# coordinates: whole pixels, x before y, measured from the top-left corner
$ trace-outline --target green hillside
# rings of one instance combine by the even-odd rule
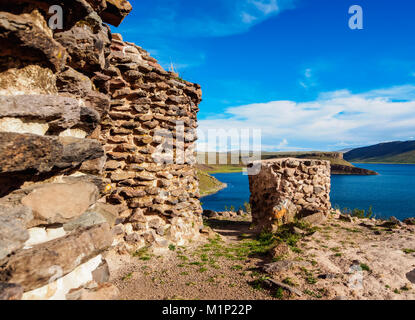
[[[369,163],[385,163],[408,164],[415,164],[415,141],[408,141],[404,142],[398,141],[397,142],[383,143],[367,147],[359,148],[355,149],[344,154],[344,158],[348,161],[352,162]]]
[[[262,153],[262,159],[267,160],[265,159],[282,158],[286,158],[290,157],[302,159],[307,159],[328,160],[333,165],[338,165],[349,166],[353,167],[353,165],[347,161],[343,159],[342,154],[338,152],[328,152],[311,151],[307,152],[266,152]]]
[[[376,172],[355,167],[349,162],[343,159],[343,154],[339,152],[327,152],[311,151],[309,152],[263,152],[261,156],[262,160],[281,158],[290,158],[309,159],[326,160],[330,161],[331,165],[332,174],[361,175],[372,175],[377,174]],[[224,173],[241,172],[244,166],[242,160],[239,158],[239,164],[222,165],[216,164],[203,164],[208,162],[208,156],[215,158],[214,154],[202,153],[198,153],[198,163],[197,168],[201,171],[212,174],[217,173]],[[219,157],[226,159],[228,163],[231,163],[231,153],[216,153],[216,163],[219,163]]]
[[[199,190],[201,197],[203,197],[217,192],[222,189],[226,187],[226,184],[223,183],[218,180],[214,177],[203,171],[199,170],[197,170],[197,174],[199,181]]]

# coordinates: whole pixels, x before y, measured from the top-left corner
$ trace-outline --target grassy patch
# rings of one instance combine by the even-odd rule
[[[149,252],[149,248],[148,247],[144,247],[144,248],[138,250],[133,253],[132,256],[135,257],[139,258],[141,260],[146,261],[150,260],[152,256]]]
[[[273,296],[276,298],[281,300],[284,299],[284,291],[280,286],[275,292]]]
[[[131,279],[133,274],[131,273],[129,273],[125,275],[122,279],[122,281],[126,281],[130,279]]]
[[[292,281],[293,280],[289,278],[285,278],[282,282],[285,284],[290,285],[288,286],[293,286],[293,287],[297,285]]]
[[[230,268],[233,270],[241,270],[244,268],[240,265],[235,265]]]
[[[366,264],[362,263],[363,264],[360,264],[361,269],[364,271],[370,272],[371,271],[370,267]]]
[[[305,292],[304,293],[310,296],[315,298],[320,299],[322,298],[322,295],[319,293],[317,293],[313,291],[307,289],[303,291]]]

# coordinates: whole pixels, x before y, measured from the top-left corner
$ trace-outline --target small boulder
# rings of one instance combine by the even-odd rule
[[[20,285],[8,283],[0,282],[0,300],[21,300],[24,291],[23,289]]]
[[[289,247],[286,243],[282,242],[280,243],[279,243],[269,251],[269,253],[272,258],[279,258],[289,253]]]
[[[217,212],[212,210],[203,210],[203,216],[207,217],[208,218],[214,218],[218,216]]]
[[[408,225],[415,225],[415,218],[407,218],[409,219],[405,219],[403,222]]]
[[[415,284],[415,269],[411,271],[406,274],[406,278],[412,283]]]
[[[339,220],[347,222],[351,222],[349,223],[353,222],[352,217],[348,215],[340,214],[339,219]]]
[[[101,284],[109,281],[110,275],[109,267],[107,261],[104,260],[98,268],[93,271],[92,274],[93,279],[96,283]]]
[[[312,214],[302,218],[300,220],[303,222],[315,225],[316,224],[320,224],[325,222],[326,221],[326,217],[324,213],[322,212],[318,212],[313,214]]]

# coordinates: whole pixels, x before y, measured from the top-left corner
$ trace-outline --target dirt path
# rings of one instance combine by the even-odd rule
[[[307,236],[295,234],[284,234],[284,240],[289,245],[281,244],[283,254],[272,257],[268,252],[273,245],[266,236],[259,241],[249,228],[250,222],[244,221],[209,220],[208,224],[221,236],[203,240],[185,248],[172,248],[163,255],[153,255],[143,250],[132,256],[111,256],[112,263],[123,267],[113,273],[113,282],[120,290],[122,299],[194,299],[198,300],[211,299],[243,300],[264,299],[415,299],[415,291],[407,275],[415,268],[415,226],[407,226],[391,229],[377,227],[373,221],[368,220],[342,221],[333,215],[326,223],[311,230],[306,228]],[[274,271],[263,272],[263,265],[273,263]],[[270,284],[269,279],[279,282],[292,291]]]

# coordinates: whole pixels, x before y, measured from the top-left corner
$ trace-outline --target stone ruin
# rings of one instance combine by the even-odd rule
[[[118,26],[132,8],[126,0],[18,0],[0,2],[0,152],[0,299],[75,299],[90,298],[101,289],[110,300],[113,292],[108,284],[109,270],[104,256],[110,247],[121,253],[131,252],[145,246],[164,250],[171,244],[181,245],[198,236],[202,223],[197,180],[194,165],[194,144],[196,137],[198,105],[202,99],[200,86],[180,79],[177,74],[165,71],[146,51],[132,43],[123,41],[121,35],[112,34],[107,23]],[[53,14],[49,8],[58,4],[63,10],[63,29],[51,29],[48,23]],[[168,147],[174,151],[170,154],[162,151]],[[159,134],[168,131],[171,136]]]
[[[330,177],[330,161],[286,158],[284,159],[274,159],[261,161],[261,168],[258,174],[249,176],[249,183],[251,194],[250,200],[251,206],[253,223],[259,230],[276,231],[281,225],[293,222],[296,220],[302,220],[311,223],[321,223],[331,210],[330,195],[331,182]]]

